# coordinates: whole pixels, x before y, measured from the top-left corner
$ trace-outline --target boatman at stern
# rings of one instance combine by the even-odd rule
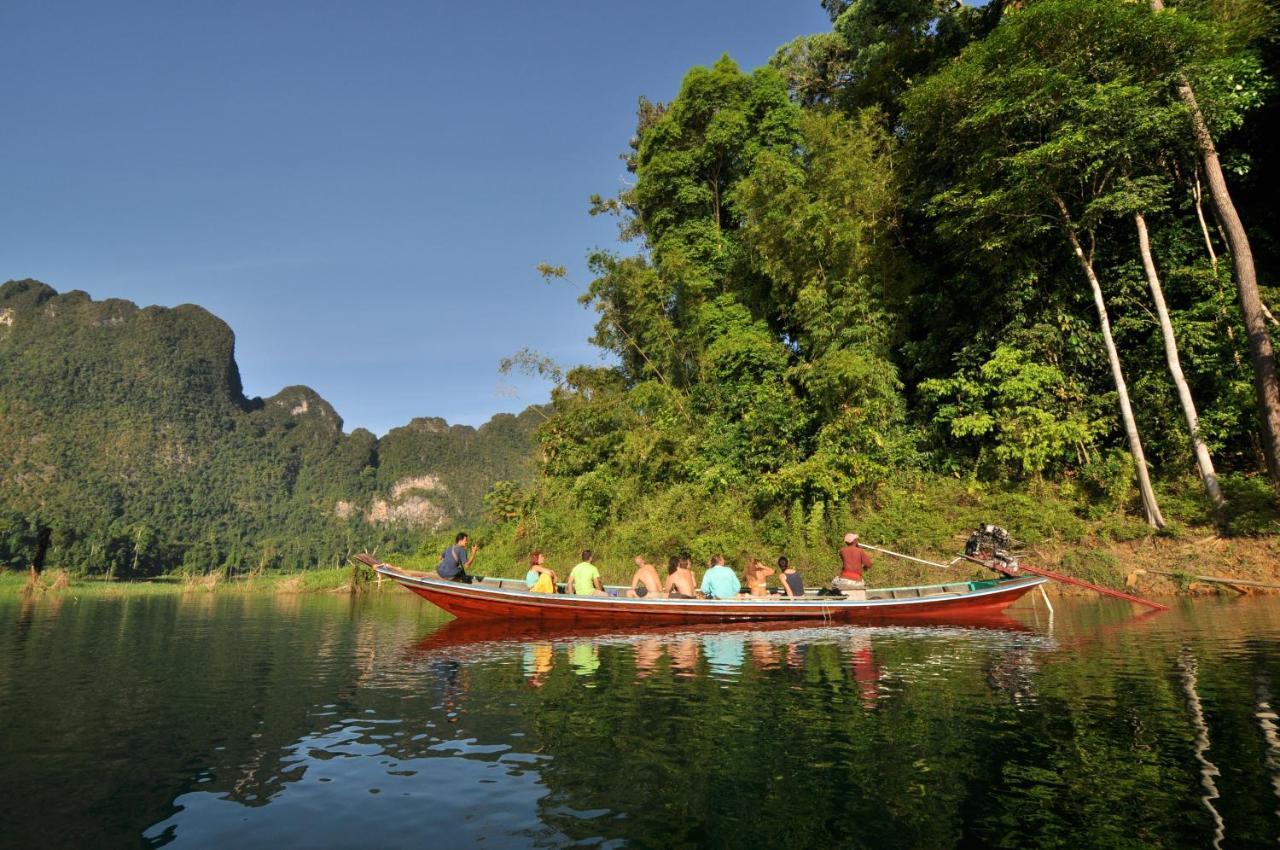
[[[863,578],[863,571],[872,565],[871,558],[858,544],[859,536],[851,531],[844,536],[845,546],[839,550],[842,566],[841,573],[832,580],[831,587],[845,593],[848,598],[866,600],[865,582]]]

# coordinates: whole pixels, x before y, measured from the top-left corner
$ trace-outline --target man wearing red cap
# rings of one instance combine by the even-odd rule
[[[845,546],[839,550],[842,566],[842,572],[830,582],[832,587],[845,593],[848,598],[866,600],[865,583],[863,579],[863,571],[871,566],[871,558],[858,544],[859,536],[855,533],[849,532],[844,537]]]

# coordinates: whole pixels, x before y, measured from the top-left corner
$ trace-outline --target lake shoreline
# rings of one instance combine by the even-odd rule
[[[1118,589],[1154,597],[1280,593],[1280,536],[1225,538],[1212,535],[1189,540],[1152,537],[1133,541],[1031,547],[1023,556],[1024,562]],[[0,571],[0,596],[65,594],[114,595],[356,593],[375,592],[395,587],[364,568],[340,567],[283,574],[246,575],[227,578],[217,572],[202,576],[164,575],[146,579],[111,580],[100,577],[75,577],[60,568],[47,568],[33,584],[29,571]],[[874,587],[930,582],[939,572],[926,567],[915,567],[879,554],[867,578]],[[604,564],[601,571],[607,583],[627,584],[629,565]],[[478,574],[517,577],[518,566],[489,566],[476,570]],[[1049,591],[1060,596],[1090,595],[1085,589],[1050,583]],[[1274,588],[1198,581],[1197,576],[1278,585]],[[820,568],[803,569],[807,583],[821,583]],[[389,562],[408,567],[406,561],[390,554]]]
[[[64,569],[47,567],[34,582],[29,572],[11,571],[0,573],[0,596],[26,595],[30,596],[89,595],[102,597],[119,596],[206,594],[262,595],[315,593],[360,593],[379,590],[379,584],[349,567],[344,567],[287,574],[250,575],[227,579],[218,573],[194,577],[178,575],[165,575],[143,579],[114,580],[101,577],[73,577]],[[381,587],[390,587],[388,583],[382,582]]]

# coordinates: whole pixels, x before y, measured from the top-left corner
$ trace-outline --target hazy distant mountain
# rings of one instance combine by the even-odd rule
[[[184,563],[200,570],[224,565],[296,567],[329,559],[347,548],[391,540],[402,543],[480,515],[484,493],[497,480],[525,480],[531,476],[538,410],[499,415],[478,429],[419,418],[379,439],[363,428],[344,434],[341,416],[308,386],[290,386],[269,398],[245,398],[234,356],[234,335],[226,323],[198,306],[140,308],[124,300],[95,301],[79,290],[61,294],[43,283],[24,279],[0,285],[0,453],[0,563],[15,565],[29,559],[42,528],[51,536],[50,562],[75,567],[151,573]]]

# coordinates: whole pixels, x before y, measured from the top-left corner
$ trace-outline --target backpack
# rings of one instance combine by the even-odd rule
[[[456,544],[447,548],[442,554],[442,558],[436,569],[437,574],[444,578],[452,578],[462,571],[462,563],[457,559]]]

